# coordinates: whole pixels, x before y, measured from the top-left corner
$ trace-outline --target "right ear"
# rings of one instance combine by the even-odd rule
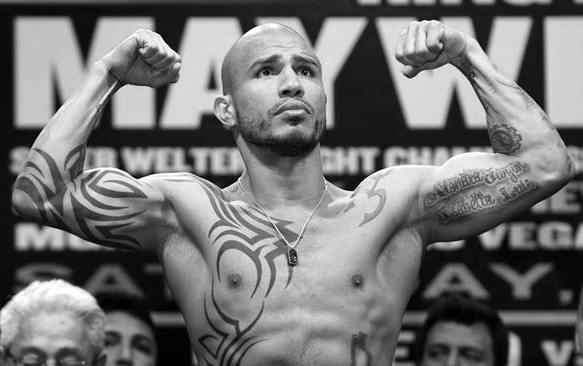
[[[235,110],[233,105],[231,96],[227,95],[222,95],[215,98],[214,109],[214,113],[216,117],[226,129],[230,130],[234,128],[236,124]]]

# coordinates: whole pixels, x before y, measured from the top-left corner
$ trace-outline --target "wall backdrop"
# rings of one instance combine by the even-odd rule
[[[93,291],[109,288],[120,288],[147,296],[153,304],[155,319],[162,329],[162,365],[187,365],[189,356],[183,322],[166,287],[154,255],[106,250],[63,232],[20,220],[10,213],[10,187],[38,131],[73,90],[91,64],[137,28],[155,29],[184,57],[180,83],[157,90],[127,87],[116,95],[91,139],[85,167],[114,166],[138,176],[161,172],[190,171],[223,186],[235,181],[243,167],[229,133],[222,129],[212,114],[212,100],[220,91],[220,63],[227,49],[243,32],[260,23],[276,21],[290,25],[308,38],[322,62],[328,97],[328,128],[323,143],[323,165],[329,181],[353,189],[364,176],[384,167],[402,164],[440,164],[457,153],[489,150],[483,110],[463,75],[447,67],[406,80],[393,56],[397,34],[412,20],[437,18],[476,37],[504,74],[516,80],[548,113],[562,135],[577,166],[578,177],[557,194],[515,218],[473,239],[434,246],[428,251],[422,267],[420,285],[407,311],[394,365],[410,366],[416,328],[422,323],[425,308],[443,291],[462,290],[500,309],[513,334],[513,365],[536,366],[583,365],[576,359],[572,339],[577,299],[583,276],[583,0],[367,0],[303,1],[148,2],[122,3],[0,5],[0,96],[1,158],[8,178],[0,181],[3,206],[0,258],[0,303],[31,280],[62,277]]]

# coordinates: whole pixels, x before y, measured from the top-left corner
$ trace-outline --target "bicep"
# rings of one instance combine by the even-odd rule
[[[137,179],[125,172],[110,167],[85,171],[69,181],[59,185],[40,176],[29,175],[26,185],[21,184],[21,194],[25,194],[30,202],[28,206],[35,214],[36,218],[40,223],[65,230],[92,242],[114,248],[139,249],[152,246],[164,233],[165,222],[164,218],[165,202],[162,192],[146,179]]]
[[[429,242],[457,240],[481,233],[493,227],[526,209],[547,196],[549,192],[545,187],[543,180],[525,159],[501,154],[470,153],[457,156],[451,159],[442,166],[429,169],[420,186],[418,201],[422,226]]]

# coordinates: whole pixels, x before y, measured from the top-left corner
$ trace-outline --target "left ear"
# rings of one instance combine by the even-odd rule
[[[102,352],[94,361],[92,366],[105,366],[107,361],[107,356],[106,354]]]
[[[235,108],[234,108],[231,96],[229,95],[221,95],[216,98],[214,104],[214,113],[216,117],[226,129],[230,130],[234,128],[236,124]]]

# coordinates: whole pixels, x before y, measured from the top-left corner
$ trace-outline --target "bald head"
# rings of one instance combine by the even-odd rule
[[[244,34],[229,50],[224,58],[221,70],[221,74],[223,93],[225,95],[231,94],[238,73],[250,59],[253,54],[271,44],[276,43],[298,46],[313,54],[310,46],[302,36],[290,27],[281,24],[273,23],[256,26]]]

